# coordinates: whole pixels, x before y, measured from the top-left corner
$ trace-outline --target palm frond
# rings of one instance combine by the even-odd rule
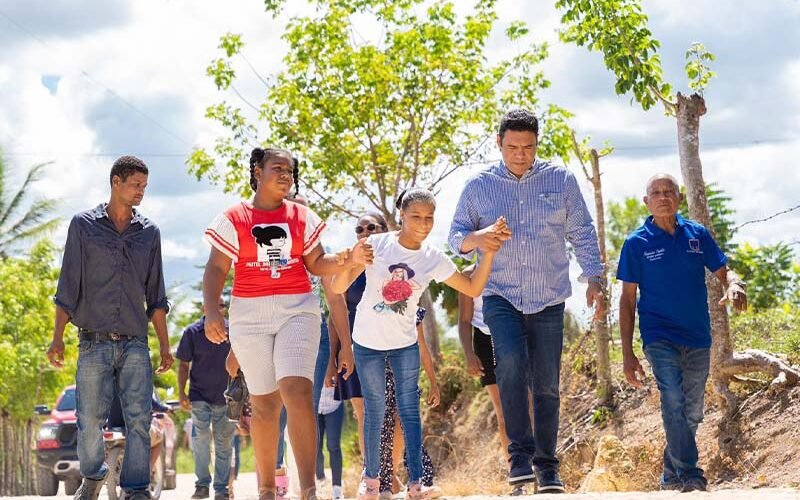
[[[28,193],[30,186],[35,182],[42,178],[44,168],[53,162],[45,162],[33,166],[28,172],[25,179],[20,187],[12,198],[0,213],[0,229],[8,222],[19,207]]]

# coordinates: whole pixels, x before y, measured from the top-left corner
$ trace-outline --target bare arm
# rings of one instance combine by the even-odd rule
[[[483,367],[479,359],[474,352],[473,347],[473,331],[472,320],[474,313],[474,303],[473,298],[459,292],[458,297],[458,307],[459,313],[458,330],[460,343],[464,352],[467,365],[467,370],[470,375],[476,376],[483,375]],[[462,272],[466,275],[471,275],[475,267],[473,264]]]
[[[331,286],[333,293],[344,294],[350,286],[360,274],[364,272],[367,267],[363,265],[354,265],[335,275],[332,281]]]
[[[421,322],[417,327],[418,341],[420,353],[420,360],[423,368],[430,382],[431,392],[428,398],[428,404],[434,407],[439,405],[440,400],[440,393],[437,382],[433,360],[425,340]]]
[[[636,301],[637,291],[638,287],[637,283],[623,282],[623,287],[619,305],[619,315],[620,329],[623,357],[623,368],[627,381],[635,387],[639,387],[644,377],[644,372],[633,350],[633,334],[635,321]]]
[[[224,288],[225,280],[232,264],[232,259],[212,246],[205,269],[203,279],[203,301],[206,314],[205,329],[206,337],[215,344],[220,344],[227,339],[224,323],[224,319],[219,312],[218,304]]]
[[[347,370],[344,376],[345,380],[353,371],[354,367],[354,363],[349,325],[348,311],[345,296],[341,293],[336,293],[332,287],[333,278],[324,276],[321,280],[330,313],[328,324],[329,339],[336,338],[338,350],[335,352],[331,343],[331,356],[338,351],[338,368]]]
[[[720,301],[720,305],[727,301],[732,302],[735,311],[740,312],[747,310],[747,300],[744,282],[739,277],[735,272],[727,267],[727,265],[723,265],[721,268],[714,272],[714,274],[723,286],[725,293],[723,297]]]
[[[444,281],[447,285],[464,294],[470,297],[478,297],[483,290],[488,280],[490,274],[495,252],[488,252],[483,254],[479,264],[473,273],[468,275],[463,272],[456,272],[451,277]]]
[[[191,410],[191,405],[186,392],[186,387],[189,376],[190,367],[190,363],[181,360],[179,365],[178,374],[179,399],[182,410]]]
[[[166,316],[167,316],[167,311],[161,308],[157,308],[152,312],[151,320],[159,342],[160,350],[160,364],[155,373],[160,374],[166,372],[172,366],[174,359],[171,353],[169,341]]]

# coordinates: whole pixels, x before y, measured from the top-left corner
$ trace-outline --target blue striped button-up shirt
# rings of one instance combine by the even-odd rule
[[[483,295],[500,295],[524,314],[532,314],[563,301],[571,295],[567,241],[571,243],[583,272],[582,277],[600,276],[603,269],[599,254],[598,240],[592,220],[574,175],[566,169],[537,159],[531,168],[519,179],[510,172],[502,162],[478,173],[467,181],[458,203],[449,235],[449,245],[456,254],[468,256],[471,252],[465,253],[461,251],[462,242],[469,233],[490,226],[500,216],[505,216],[512,233],[512,239],[505,242],[495,257],[491,274]]]

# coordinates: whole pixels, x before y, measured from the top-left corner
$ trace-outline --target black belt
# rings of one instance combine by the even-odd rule
[[[83,329],[79,329],[79,336],[81,340],[98,341],[109,341],[130,340],[138,336],[123,333],[111,332],[112,333],[102,332],[96,332]]]

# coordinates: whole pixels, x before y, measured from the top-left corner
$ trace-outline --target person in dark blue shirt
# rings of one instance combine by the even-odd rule
[[[192,499],[208,498],[212,479],[209,470],[211,455],[211,440],[213,431],[215,457],[213,486],[216,500],[226,500],[229,495],[228,487],[232,449],[232,442],[235,424],[229,421],[226,414],[227,407],[224,395],[228,380],[225,363],[230,350],[230,343],[226,342],[215,344],[208,340],[205,334],[205,316],[184,329],[178,348],[176,357],[180,360],[178,376],[179,396],[181,406],[184,410],[191,411],[193,428],[192,433],[192,451],[194,456],[196,481]],[[224,302],[219,302],[220,314],[224,317],[226,306]],[[187,379],[189,383],[189,391],[187,396],[186,389]]]
[[[135,209],[142,201],[148,181],[148,168],[139,158],[124,155],[116,160],[110,171],[111,194],[109,202],[75,215],[70,223],[55,297],[56,313],[52,342],[46,354],[54,367],[62,367],[64,351],[63,333],[67,323],[73,323],[79,330],[79,350],[76,377],[78,436],[77,450],[83,482],[75,494],[75,500],[96,500],[108,471],[102,437],[103,430],[114,396],[119,395],[127,431],[120,483],[128,500],[149,499],[151,398],[153,385],[153,371],[148,343],[148,322],[152,322],[160,347],[160,365],[156,373],[164,373],[172,364],[166,319],[169,306],[165,290],[159,228]]]
[[[644,201],[652,215],[626,238],[620,256],[617,277],[623,284],[620,306],[620,324],[625,377],[632,386],[639,387],[644,376],[642,367],[633,351],[632,343],[638,292],[639,327],[644,351],[653,371],[661,397],[661,409],[666,438],[663,471],[660,481],[660,489],[689,491],[706,489],[707,484],[703,470],[698,467],[698,452],[695,439],[697,428],[703,417],[704,392],[710,364],[711,330],[704,270],[712,272],[727,289],[722,301],[731,301],[736,310],[745,310],[746,304],[745,284],[727,267],[727,259],[706,227],[677,214],[682,195],[675,177],[660,173],[649,180]]]

